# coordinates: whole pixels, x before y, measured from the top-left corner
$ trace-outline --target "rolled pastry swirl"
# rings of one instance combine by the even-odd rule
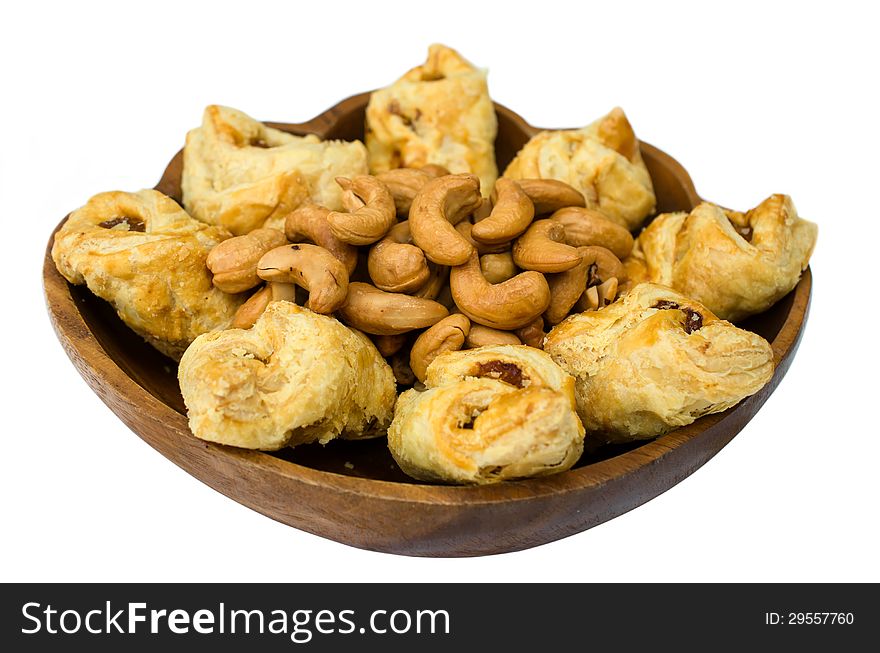
[[[396,393],[395,381],[390,368],[367,337],[343,325],[331,317],[320,315],[287,301],[271,302],[250,330],[232,329],[199,337],[181,358],[178,377],[192,432],[201,439],[252,449],[271,450],[317,441],[324,443],[334,438],[357,439],[381,436],[391,419]]]
[[[735,322],[768,309],[795,287],[808,264],[817,239],[817,225],[800,218],[790,197],[777,193],[746,213],[727,210],[705,201],[688,213],[672,213],[659,215],[639,236],[629,257],[624,262],[631,286],[646,280],[667,285],[704,304],[721,318]]]
[[[342,190],[335,181],[336,176],[352,177],[367,172],[367,150],[360,142],[322,141],[315,135],[298,136],[269,127],[238,110],[212,105],[205,108],[202,125],[187,133],[181,186],[184,206],[196,219],[226,227],[237,236],[263,226],[283,228],[283,220],[287,213],[309,200],[333,210],[342,210]]]
[[[600,310],[570,316],[547,334],[544,350],[566,371],[575,377],[578,413],[589,435],[601,440],[619,442],[651,438],[692,422],[704,415],[723,411],[761,389],[772,378],[774,367],[773,353],[769,344],[759,336],[718,318],[703,305],[665,286],[646,283],[635,287],[623,298]]]
[[[372,93],[366,112],[366,144],[369,151],[371,173],[379,173],[400,167],[420,167],[430,163],[442,165],[452,173],[473,173],[479,177],[483,195],[489,196],[497,176],[494,148],[497,124],[494,106],[489,96],[485,71],[476,68],[454,50],[443,45],[430,45],[427,62],[412,69],[390,86]]]
[[[133,193],[114,191],[95,195],[82,207],[72,212],[54,238],[52,256],[58,270],[70,282],[78,285],[85,284],[94,294],[110,303],[124,323],[162,353],[177,360],[193,340],[201,334],[228,326],[245,296],[225,294],[214,287],[205,261],[210,250],[220,242],[230,237],[230,232],[220,227],[210,226],[190,217],[176,202],[155,190],[143,190]]]
[[[512,179],[554,179],[568,183],[583,194],[588,208],[597,209],[609,219],[631,231],[639,227],[655,208],[656,200],[650,175],[641,156],[638,139],[621,108],[615,108],[610,113],[581,129],[569,130],[542,131],[531,138],[507,167],[503,176]]]
[[[539,350],[521,345],[500,345],[441,354],[428,366],[425,391],[408,390],[399,397],[388,433],[388,445],[396,461],[408,475],[421,480],[465,484],[482,484],[552,474],[568,470],[579,458],[583,449],[584,430],[575,412],[574,380]]]

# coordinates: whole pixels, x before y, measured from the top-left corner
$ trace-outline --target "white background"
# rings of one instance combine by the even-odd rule
[[[4,292],[2,393],[4,419],[0,471],[0,580],[179,581],[880,581],[877,478],[880,459],[877,388],[878,161],[877,18],[861,5],[837,1],[823,10],[805,4],[729,3],[712,10],[709,3],[533,3],[231,2],[176,2],[125,3],[5,3],[0,20],[0,179]],[[302,122],[352,93],[385,85],[423,59],[429,42],[446,42],[489,71],[491,95],[539,126],[580,126],[621,104],[641,138],[671,153],[689,169],[702,196],[732,207],[747,209],[775,191],[792,195],[802,215],[820,224],[812,310],[801,348],[785,380],[746,429],[695,475],[648,504],[590,531],[524,552],[476,559],[415,559],[357,550],[283,526],[229,500],[190,477],[129,432],[78,376],[55,338],[44,308],[39,274],[47,237],[58,220],[97,191],[151,187],[207,103],[224,103],[266,120]]]

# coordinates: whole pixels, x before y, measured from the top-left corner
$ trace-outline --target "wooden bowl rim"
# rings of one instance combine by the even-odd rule
[[[79,312],[67,282],[56,269],[50,253],[55,234],[66,219],[66,215],[51,233],[46,249],[43,270],[44,295],[51,321],[67,353],[94,391],[93,383],[76,363],[75,356],[81,357],[95,376],[113,389],[132,411],[145,413],[165,427],[169,437],[185,437],[190,447],[200,447],[260,474],[270,473],[288,479],[342,493],[388,501],[438,505],[487,504],[527,501],[559,493],[599,486],[612,479],[655,463],[727,418],[735,421],[738,412],[748,410],[749,397],[725,412],[704,417],[620,455],[551,476],[479,486],[451,486],[396,482],[350,476],[311,468],[264,453],[198,440],[189,430],[186,417],[158,399],[133,379],[105,352]],[[797,344],[808,311],[811,288],[811,272],[807,267],[793,292],[792,306],[772,343],[777,376],[785,373],[787,365],[783,365]],[[369,96],[368,92],[348,97],[306,123],[265,123],[295,133],[314,133],[322,137],[333,125],[335,116],[365,102]],[[642,141],[641,146],[663,161],[679,180],[694,204],[702,202],[686,169],[668,154]],[[495,102],[496,109],[531,135],[540,130],[509,109]],[[154,443],[129,425],[141,437],[155,447]],[[172,462],[187,469],[181,462],[172,458]]]

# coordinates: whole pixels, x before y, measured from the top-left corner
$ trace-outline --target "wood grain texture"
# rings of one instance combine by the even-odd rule
[[[176,379],[176,366],[138,338],[120,322],[110,307],[83,288],[70,286],[57,271],[50,256],[51,236],[44,261],[43,278],[48,312],[61,344],[86,382],[132,431],[177,465],[226,496],[285,524],[356,547],[416,556],[476,556],[518,550],[566,537],[594,526],[641,505],[686,478],[724,447],[756,413],[786,374],[803,332],[810,304],[811,276],[808,268],[795,290],[770,310],[743,325],[771,341],[777,365],[772,381],[755,395],[722,414],[708,416],[648,443],[606,448],[585,455],[574,469],[554,476],[482,487],[451,487],[422,484],[406,477],[394,464],[382,440],[309,445],[272,454],[238,449],[197,440],[189,431]],[[640,149],[654,181],[659,211],[688,210],[700,201],[688,174],[673,158],[643,142]],[[296,134],[314,133],[324,138],[362,138],[368,93],[350,97],[309,122],[300,124],[267,123]],[[495,104],[500,126],[495,149],[501,170],[536,130],[508,108]],[[182,157],[180,152],[171,161],[156,188],[180,201]]]

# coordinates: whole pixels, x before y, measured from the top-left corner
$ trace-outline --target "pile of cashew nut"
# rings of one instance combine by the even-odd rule
[[[341,321],[368,334],[403,386],[423,381],[428,364],[442,352],[498,344],[525,344],[542,349],[545,331],[572,313],[599,309],[614,301],[624,272],[621,262],[634,245],[630,232],[585,206],[585,197],[566,183],[550,180],[498,180],[489,200],[481,196],[479,178],[470,174],[452,174],[432,164],[419,169],[402,168],[372,176],[336,179],[343,191],[343,211],[335,211],[313,204],[305,204],[287,215],[284,230],[262,228],[221,242],[206,259],[217,289],[235,294],[258,288],[236,314],[232,327],[250,328],[272,300],[295,301],[320,314],[335,314]]]

